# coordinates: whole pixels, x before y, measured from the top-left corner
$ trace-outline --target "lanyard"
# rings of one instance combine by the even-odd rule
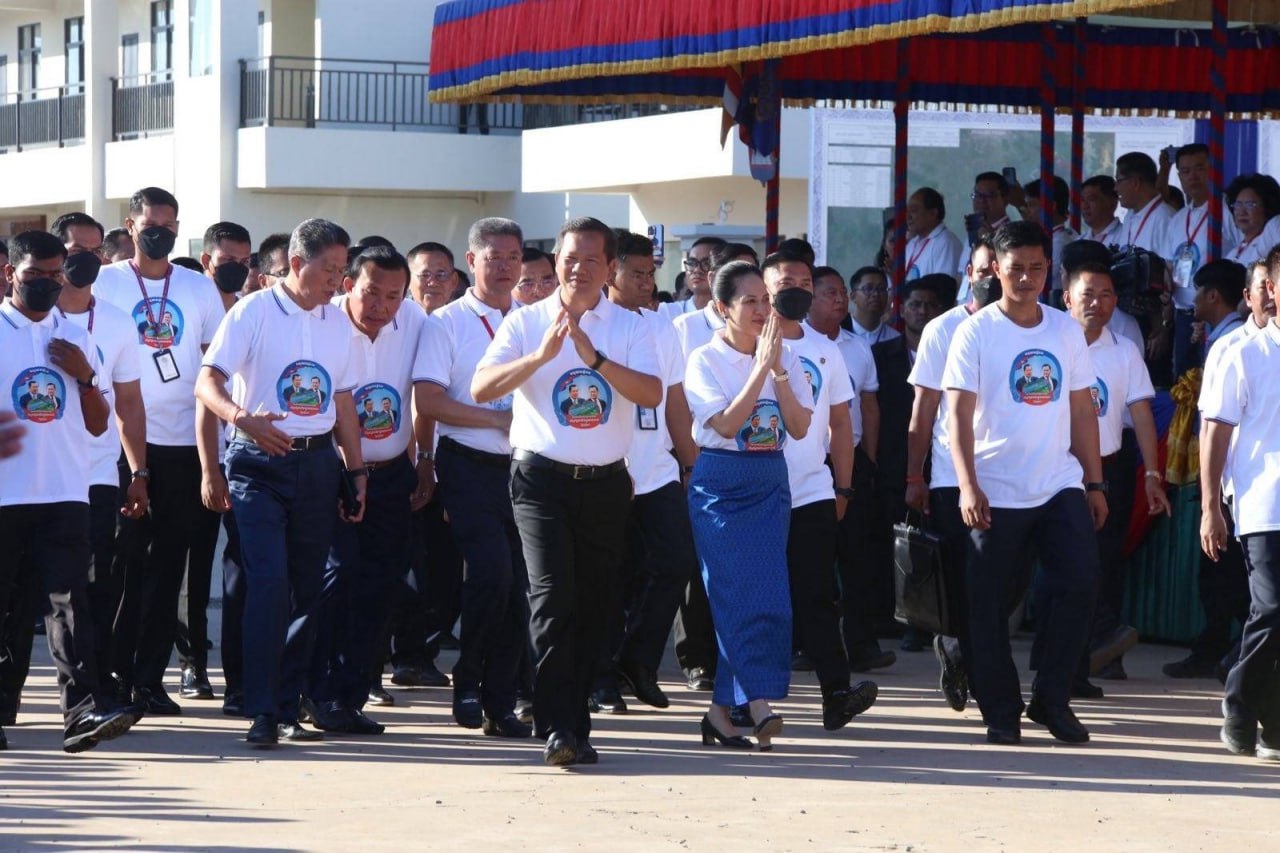
[[[1234,257],[1240,258],[1243,253],[1261,232],[1260,232],[1252,237],[1238,245],[1233,253]]]
[[[1107,236],[1114,231],[1117,231],[1121,224],[1119,219],[1114,219],[1100,232],[1093,232],[1091,228],[1090,230],[1093,235],[1091,239],[1105,244]]]
[[[492,329],[491,325],[485,316],[481,314],[476,315],[482,324],[491,340],[493,340],[495,336],[494,330]]]
[[[928,245],[931,240],[931,237],[926,237],[923,241],[920,246],[912,256],[907,263],[906,270],[909,271],[915,266],[916,262]]]
[[[1192,211],[1188,208],[1186,219],[1184,223],[1184,232],[1186,235],[1188,244],[1192,244],[1197,236],[1201,228],[1207,219],[1209,211],[1206,202],[1206,209],[1199,223],[1193,231],[1190,228],[1190,220]]]
[[[91,335],[93,331],[96,304],[96,300],[91,298],[88,311],[88,317],[87,332]],[[63,318],[68,318],[64,310],[59,306],[58,311]]]
[[[134,261],[130,261],[130,268],[134,273],[143,298],[143,306],[149,323],[153,329],[158,331],[159,325],[151,306],[151,302],[139,269]],[[164,284],[160,304],[159,317],[162,319],[166,311],[172,271],[173,267],[169,265],[165,275]]]
[[[1161,202],[1158,197],[1152,201],[1151,206],[1139,225],[1136,235],[1131,230],[1129,237],[1129,245],[1135,245],[1136,240],[1140,237],[1148,221],[1156,209],[1160,206]]]

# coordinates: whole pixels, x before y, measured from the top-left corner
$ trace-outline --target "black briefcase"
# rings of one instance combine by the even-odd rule
[[[953,605],[953,592],[949,587],[942,557],[942,538],[931,530],[909,524],[909,520],[894,525],[895,604],[895,619],[923,631],[950,636],[956,636],[959,613]]]

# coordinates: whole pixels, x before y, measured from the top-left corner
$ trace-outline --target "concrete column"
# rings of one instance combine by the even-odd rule
[[[107,144],[112,141],[112,79],[118,72],[119,31],[117,5],[113,0],[87,0],[84,4],[85,30],[85,145],[89,154],[89,170],[84,210],[109,229],[121,224],[119,206],[107,200],[105,193],[106,179],[105,153]]]

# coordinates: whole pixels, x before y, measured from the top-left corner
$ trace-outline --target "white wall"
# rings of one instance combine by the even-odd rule
[[[328,58],[371,59],[389,61],[428,62],[431,25],[437,0],[315,0],[317,56]]]

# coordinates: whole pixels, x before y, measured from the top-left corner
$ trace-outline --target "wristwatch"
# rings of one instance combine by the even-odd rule
[[[850,487],[837,487],[833,490],[836,496],[843,497],[851,499],[854,495],[854,489]]]
[[[132,472],[132,479],[150,480],[150,473],[149,469],[144,467],[136,470]]]
[[[608,360],[607,356],[598,348],[595,352],[596,359],[590,366],[591,370],[596,371]]]
[[[86,389],[93,388],[98,386],[98,376],[96,372],[93,372],[87,381],[81,381],[77,379],[77,383],[81,388]]]
[[[417,461],[434,461],[434,451],[420,451],[417,452]]]
[[[1107,481],[1103,480],[1104,481],[1090,482],[1085,482],[1085,488],[1086,492],[1099,492],[1105,494],[1109,493],[1109,485]]]

